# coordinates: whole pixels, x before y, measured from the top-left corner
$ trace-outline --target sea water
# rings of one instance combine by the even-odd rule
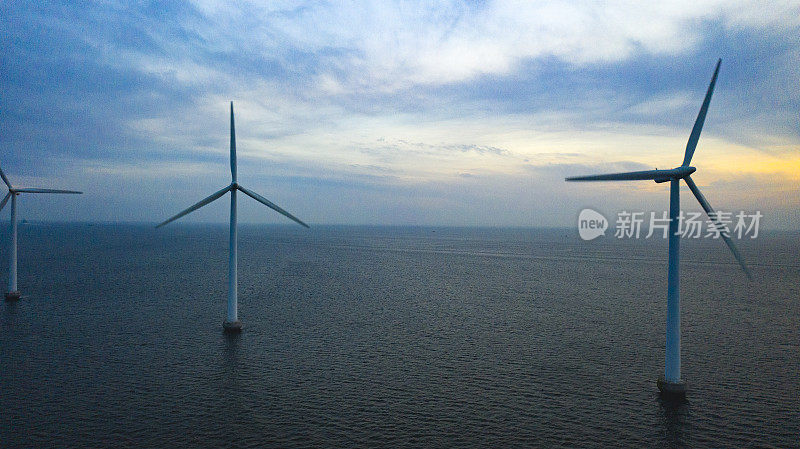
[[[685,403],[660,400],[655,381],[663,374],[666,302],[666,241],[604,237],[584,243],[573,229],[480,229],[468,228],[240,226],[239,240],[239,316],[245,328],[237,337],[222,333],[227,293],[227,226],[176,224],[157,230],[151,225],[21,224],[19,240],[19,286],[23,298],[0,309],[0,447],[318,447],[322,446],[445,447],[523,446],[528,447],[797,447],[800,435],[800,241],[798,233],[765,233],[739,244],[756,278],[749,283],[721,240],[683,240],[681,264],[682,324],[682,374],[690,389]],[[0,279],[7,279],[8,229],[0,232]]]

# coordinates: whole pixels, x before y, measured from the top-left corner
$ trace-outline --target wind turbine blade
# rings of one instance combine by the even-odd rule
[[[237,186],[238,189],[247,195],[288,218],[307,228],[310,228],[307,224],[273,203],[260,195],[245,188],[241,186]]]
[[[63,190],[54,189],[32,188],[20,188],[15,190],[14,188],[15,192],[26,193],[47,193],[68,194],[83,194],[79,191]]]
[[[12,187],[6,176],[0,167],[0,177],[2,177],[3,182],[6,184],[9,189],[12,189]]]
[[[231,100],[230,133],[230,162],[232,178],[232,182],[236,184],[237,178],[237,169],[236,150],[235,135],[234,118],[233,103]]]
[[[722,230],[722,226],[719,222],[714,211],[697,186],[690,177],[683,178],[692,192],[700,204],[707,214],[715,223]],[[726,233],[722,232],[720,235],[749,279],[752,280],[752,276],[741,255],[731,239]]]
[[[615,181],[638,180],[645,180],[666,179],[675,174],[670,170],[647,170],[645,171],[639,171],[619,173],[594,175],[564,178],[567,181]]]
[[[163,226],[196,210],[214,201],[222,196],[229,191],[233,187],[230,185],[193,205],[183,211],[161,223],[156,226],[156,228]]]
[[[9,192],[7,194],[2,201],[1,203],[0,201],[0,211],[2,210],[12,194],[13,193]]]
[[[689,165],[694,154],[709,106],[720,67],[721,59],[719,59],[714,72],[704,100],[686,146],[685,157],[681,166],[687,166]]]

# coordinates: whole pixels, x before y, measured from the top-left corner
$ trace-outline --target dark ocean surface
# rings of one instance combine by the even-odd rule
[[[3,304],[0,313],[0,448],[59,447],[511,447],[800,447],[800,233],[763,233],[756,240],[739,242],[756,278],[749,284],[720,240],[683,240],[682,254],[683,376],[690,388],[687,403],[660,401],[655,382],[663,372],[666,301],[666,240],[580,240],[575,230],[342,227],[241,226],[239,236],[239,313],[245,329],[239,336],[226,337],[222,331],[227,291],[227,226],[177,224],[161,229],[129,225],[20,225],[19,302]],[[0,233],[0,274],[5,291],[8,268],[8,231],[5,225]]]

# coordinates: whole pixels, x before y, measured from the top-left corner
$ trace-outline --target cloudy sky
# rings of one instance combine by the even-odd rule
[[[20,204],[21,217],[35,220],[160,221],[228,184],[228,103],[235,102],[240,182],[311,223],[515,226],[572,226],[581,208],[588,206],[609,214],[622,210],[666,210],[669,187],[654,182],[565,184],[564,176],[678,166],[717,59],[723,59],[717,87],[693,163],[699,170],[693,177],[717,210],[762,210],[765,228],[800,229],[800,2],[663,1],[654,6],[635,1],[494,1],[374,2],[113,2],[4,2],[0,8],[0,118],[1,166],[15,185],[83,189],[83,197],[27,196]],[[240,203],[242,222],[289,222],[245,197]],[[219,200],[184,220],[225,222],[228,202]],[[686,210],[698,210],[687,189],[681,197]]]

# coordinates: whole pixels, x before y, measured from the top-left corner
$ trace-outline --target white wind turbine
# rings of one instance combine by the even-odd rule
[[[670,198],[668,255],[667,316],[665,362],[664,378],[659,379],[658,386],[661,392],[668,395],[685,395],[687,385],[681,380],[680,339],[679,251],[680,238],[678,228],[678,221],[680,205],[680,179],[684,180],[718,230],[721,230],[720,235],[731,251],[748,278],[752,277],[742,257],[731,239],[712,208],[690,176],[697,169],[689,165],[697,145],[707,112],[721,63],[721,58],[717,64],[704,100],[688,141],[683,162],[679,167],[667,170],[652,170],[565,178],[568,181],[615,181],[652,180],[657,183],[670,182]]]
[[[17,287],[17,196],[22,193],[44,193],[67,194],[81,194],[82,192],[77,191],[35,188],[14,188],[0,168],[0,176],[8,188],[8,192],[0,204],[0,210],[2,210],[10,198],[11,200],[11,218],[10,222],[11,230],[11,239],[10,260],[9,279],[8,290],[5,295],[6,300],[12,301],[20,299],[20,293]]]
[[[235,136],[233,102],[231,102],[230,129],[230,161],[232,180],[231,184],[156,226],[157,228],[165,225],[198,209],[220,198],[227,192],[231,192],[229,256],[229,289],[226,320],[222,324],[226,332],[239,332],[242,326],[238,318],[237,289],[237,190],[242,192],[261,203],[307,228],[310,227],[305,223],[281,208],[260,195],[245,188],[237,183],[237,170]]]

